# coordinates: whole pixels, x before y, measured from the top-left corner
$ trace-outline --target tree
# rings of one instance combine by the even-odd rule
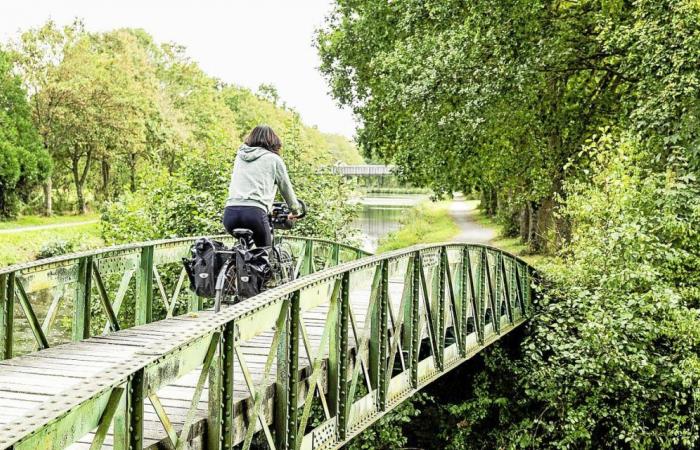
[[[17,199],[28,195],[34,187],[38,185],[51,175],[51,163],[48,153],[42,148],[40,139],[31,120],[30,110],[26,97],[26,93],[22,88],[20,79],[12,74],[10,60],[5,52],[0,51],[0,217],[10,217],[17,213]]]
[[[497,348],[487,354],[485,371],[473,379],[472,397],[443,408],[448,425],[438,435],[446,448],[697,448],[700,441],[700,378],[698,321],[700,257],[699,212],[700,6],[696,1],[463,1],[384,2],[340,0],[317,40],[325,71],[336,98],[353,107],[364,124],[359,140],[368,154],[396,162],[405,177],[447,193],[455,189],[479,189],[485,210],[498,215],[537,250],[561,249],[559,259],[540,268],[545,284],[522,342],[509,355]]]
[[[103,236],[107,242],[116,243],[175,237],[222,233],[221,212],[225,204],[235,153],[223,148],[209,152],[206,159],[195,153],[183,157],[183,162],[174,174],[161,173],[154,176],[152,181],[140,190],[106,206],[102,216]],[[317,165],[306,156],[301,141],[301,123],[298,117],[285,129],[278,129],[284,143],[283,156],[288,167],[298,197],[305,201],[310,212],[308,217],[298,222],[294,231],[294,235],[322,237],[350,243],[354,237],[352,223],[354,208],[346,203],[350,192],[342,177],[331,174],[319,174]]]
[[[608,1],[559,2],[546,0],[522,2],[441,0],[418,2],[353,1],[339,0],[324,29],[319,32],[317,42],[324,72],[338,101],[352,107],[364,126],[359,132],[359,144],[373,156],[397,163],[403,177],[419,185],[429,185],[438,193],[476,189],[482,193],[487,212],[498,213],[538,251],[560,247],[569,235],[570,224],[553,213],[565,199],[564,184],[568,176],[585,167],[586,161],[575,159],[584,142],[604,126],[624,126],[651,138],[661,166],[674,147],[695,148],[698,92],[696,65],[699,61],[697,1]]]
[[[276,87],[271,84],[263,84],[258,87],[257,94],[261,98],[269,102],[276,106],[279,101],[280,97]]]
[[[21,79],[29,94],[32,119],[42,139],[44,148],[50,155],[54,154],[53,142],[49,130],[55,119],[56,109],[61,99],[54,99],[49,96],[42,96],[36,95],[49,85],[51,72],[63,57],[63,48],[83,32],[83,24],[78,21],[60,30],[51,20],[44,25],[37,29],[29,30],[21,34],[18,40],[10,44],[11,53],[15,69],[19,72]],[[53,185],[53,176],[48,176],[43,184],[44,196],[44,214],[50,216],[53,212],[53,203],[52,199]]]
[[[25,33],[17,51],[19,64],[28,80],[33,80],[34,92],[32,99],[36,120],[41,130],[45,143],[60,168],[70,178],[76,193],[78,211],[86,212],[85,188],[95,164],[100,163],[101,191],[104,199],[110,198],[111,163],[120,157],[130,170],[132,189],[135,183],[136,161],[146,153],[146,118],[154,115],[157,93],[155,70],[133,36],[123,30],[101,35],[86,33],[78,24],[60,31],[50,23],[41,29]]]

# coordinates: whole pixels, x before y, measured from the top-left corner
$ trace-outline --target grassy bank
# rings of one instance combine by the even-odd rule
[[[0,223],[0,266],[31,261],[35,259],[38,253],[48,246],[62,246],[70,251],[77,251],[89,248],[95,248],[104,245],[100,237],[99,222],[80,224],[83,222],[95,220],[98,216],[87,216],[60,216],[47,218],[35,216],[24,217],[15,221]],[[61,225],[60,227],[39,229],[25,228],[46,225]]]
[[[424,202],[418,205],[402,219],[402,228],[388,235],[380,241],[377,253],[385,252],[406,247],[417,244],[449,241],[459,233],[459,229],[450,215],[448,209],[450,203],[442,202],[438,203]]]

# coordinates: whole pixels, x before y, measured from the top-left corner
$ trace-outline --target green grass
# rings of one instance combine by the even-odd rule
[[[402,221],[402,228],[388,235],[380,241],[377,254],[418,244],[448,241],[459,233],[459,229],[450,215],[448,209],[450,203],[444,202],[436,203],[424,202],[414,208]]]
[[[37,254],[45,245],[60,240],[75,242],[75,251],[100,247],[104,245],[100,235],[99,223],[87,224],[61,228],[18,232],[14,233],[0,234],[0,265],[6,265],[31,261],[35,259]],[[79,216],[82,220],[76,221],[91,220],[84,216]]]
[[[80,215],[65,215],[48,217],[32,215],[27,216],[23,216],[17,219],[8,221],[0,221],[0,230],[4,230],[27,227],[60,224],[81,222],[99,219],[99,214],[93,213],[92,214]]]

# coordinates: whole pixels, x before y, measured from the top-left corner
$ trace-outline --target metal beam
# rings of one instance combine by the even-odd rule
[[[470,339],[468,352],[465,347],[467,319],[473,317],[477,331],[482,327],[481,314],[487,301],[496,327],[500,317],[495,276],[504,281],[502,299],[512,306],[518,299],[529,312],[531,269],[519,259],[498,250],[475,245],[437,244],[411,248],[330,267],[268,291],[255,298],[213,314],[176,319],[162,325],[148,324],[133,354],[67,395],[56,396],[45,414],[35,420],[8,424],[11,435],[0,431],[0,447],[35,448],[64,448],[97,427],[93,448],[102,444],[110,415],[114,414],[114,447],[119,450],[141,448],[144,444],[144,399],[149,396],[172,447],[185,448],[207,377],[209,381],[209,401],[206,445],[210,449],[227,450],[243,440],[243,448],[249,448],[257,426],[263,430],[269,446],[276,449],[338,448],[426,384],[432,382],[527,320],[515,314],[495,333],[488,332],[478,343]],[[168,404],[157,399],[157,390],[197,370],[197,381],[180,431],[168,416]],[[251,394],[247,406],[233,401],[234,360]],[[277,360],[274,402],[274,434],[269,428],[269,417],[264,409],[270,398],[265,396],[274,375],[273,361]],[[22,286],[14,285],[14,274],[0,275],[0,293],[4,293],[3,304],[7,304],[8,285],[13,283],[22,303],[29,303]],[[244,357],[260,357],[260,342],[268,342],[262,372],[250,370]],[[101,273],[103,268],[91,263],[92,275],[104,305],[109,303]],[[481,278],[475,281],[469,250],[479,251]],[[458,342],[445,342],[444,334],[449,312]],[[152,268],[154,254],[140,253],[138,260],[140,269]],[[312,417],[312,403],[317,395],[322,399],[323,417]],[[423,324],[427,328],[431,354],[421,354]],[[154,338],[154,344],[141,342],[149,336],[162,336],[172,330],[180,330],[188,323],[188,332],[173,331],[172,338]],[[234,407],[247,412],[246,420],[234,419]],[[244,346],[255,339],[256,351],[248,356]],[[366,390],[358,385],[361,371],[367,377]],[[496,268],[491,268],[487,251],[496,256]],[[309,360],[300,357],[302,342]],[[313,322],[318,327],[314,333],[307,329]],[[261,335],[273,336],[270,341],[260,341]],[[432,268],[427,279],[424,263]],[[115,389],[123,389],[125,395],[117,395]],[[363,318],[359,306],[368,310]],[[480,280],[484,285],[476,292]]]

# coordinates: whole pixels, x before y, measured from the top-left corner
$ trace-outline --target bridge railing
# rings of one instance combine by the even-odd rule
[[[188,250],[196,238],[179,238],[117,246],[19,264],[0,269],[0,360],[70,341],[74,341],[189,312],[196,312],[204,307],[203,300],[190,293],[181,258],[188,256]],[[293,237],[284,237],[284,241],[297,262],[296,271],[302,275],[369,254],[356,248],[324,240]],[[231,244],[233,239],[227,235],[213,237]]]
[[[380,165],[366,164],[364,165],[342,165],[328,166],[332,173],[344,176],[387,176],[392,174],[395,169],[395,166],[389,165]]]
[[[163,436],[175,449],[186,446],[204,387],[208,380],[207,448],[214,449],[230,448],[239,442],[247,450],[257,429],[270,449],[336,449],[408,397],[524,322],[531,310],[532,270],[525,262],[505,252],[482,245],[450,244],[421,246],[365,258],[326,269],[263,293],[214,315],[208,312],[192,320],[193,327],[186,334],[142,351],[92,380],[90,385],[60,397],[38,416],[10,423],[0,443],[19,449],[41,447],[42,442],[64,447],[92,431],[92,448],[100,448],[113,419],[113,447],[138,449],[143,446],[144,400],[150,403],[164,427]],[[182,427],[176,430],[157,394],[160,388],[198,370],[197,385]],[[268,352],[251,352],[247,344],[264,342]],[[248,399],[240,403],[240,389],[248,389]],[[248,369],[257,359],[258,373]]]

